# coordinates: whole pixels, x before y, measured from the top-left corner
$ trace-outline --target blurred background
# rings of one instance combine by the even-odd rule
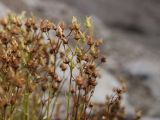
[[[8,11],[13,11],[17,13],[21,13],[23,11],[27,11],[28,14],[34,15],[42,19],[45,18],[49,19],[57,23],[57,21],[62,21],[71,22],[72,16],[76,16],[82,24],[86,16],[92,16],[95,26],[95,32],[97,37],[104,39],[104,44],[102,48],[103,52],[107,57],[107,64],[102,69],[102,78],[99,82],[99,84],[95,93],[94,101],[100,103],[104,102],[105,98],[104,96],[110,92],[114,86],[118,86],[119,84],[118,79],[125,79],[128,86],[128,92],[125,97],[125,103],[130,114],[135,107],[140,108],[143,112],[144,115],[143,120],[160,120],[160,0],[0,0],[0,18],[7,14]]]

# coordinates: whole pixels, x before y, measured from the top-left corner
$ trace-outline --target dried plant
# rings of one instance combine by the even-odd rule
[[[102,56],[99,47],[102,43],[102,40],[94,38],[92,32],[92,21],[90,17],[86,17],[85,26],[81,27],[80,24],[74,16],[71,23],[72,24],[67,25],[63,22],[61,22],[57,25],[47,19],[39,21],[34,17],[27,17],[22,14],[18,16],[14,14],[9,14],[9,15],[0,20],[0,95],[0,120],[56,120],[60,119],[73,120],[90,120],[95,118],[91,115],[93,104],[91,101],[99,74],[98,65],[106,62],[106,58]],[[108,103],[108,120],[114,120],[115,116],[119,110],[118,105],[121,100],[121,96],[122,90],[116,89],[116,95],[112,101]],[[61,100],[63,96],[66,100],[66,111],[63,116],[59,113],[62,105],[58,103],[60,97]],[[62,90],[65,84],[67,84],[67,89]]]

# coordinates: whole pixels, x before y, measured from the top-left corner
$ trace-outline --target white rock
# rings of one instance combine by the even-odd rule
[[[130,62],[125,65],[124,66],[124,70],[128,73],[134,76],[146,76],[146,80],[144,81],[144,85],[146,85],[151,90],[153,95],[158,99],[160,96],[159,92],[160,90],[160,79],[159,81],[160,75],[160,64],[159,62],[148,59],[143,58],[143,59],[134,60]]]
[[[109,95],[113,93],[112,90],[114,87],[119,87],[120,85],[115,77],[113,76],[103,69],[100,69],[101,77],[99,80],[97,80],[98,83],[95,89],[94,94],[92,100],[93,101],[99,103],[104,103],[106,99],[106,95]]]

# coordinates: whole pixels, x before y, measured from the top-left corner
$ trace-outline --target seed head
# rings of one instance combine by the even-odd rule
[[[31,18],[28,18],[25,24],[27,28],[31,28],[31,27],[35,26],[35,19]]]
[[[76,83],[78,86],[82,86],[83,82],[83,80],[82,75],[81,77],[80,75],[76,77]]]
[[[46,20],[42,20],[40,24],[40,28],[42,32],[47,32],[54,27],[53,26],[53,25],[49,20],[45,19]]]

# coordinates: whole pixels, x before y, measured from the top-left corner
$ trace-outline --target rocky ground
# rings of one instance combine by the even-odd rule
[[[130,111],[132,111],[132,106],[136,106],[142,109],[144,113],[145,118],[144,116],[143,120],[160,120],[160,104],[159,106],[160,98],[160,79],[160,47],[159,49],[160,41],[160,2],[157,0],[140,0],[142,1],[134,0],[80,0],[78,1],[72,0],[22,0],[24,1],[19,0],[11,1],[13,0],[1,0],[0,4],[1,16],[5,15],[8,8],[16,12],[19,12],[23,10],[31,12],[37,16],[43,18],[48,18],[54,20],[55,22],[59,20],[64,20],[68,22],[70,21],[73,15],[78,17],[81,21],[87,15],[92,15],[94,20],[96,31],[95,31],[98,35],[105,39],[105,45],[103,46],[103,50],[108,56],[108,64],[102,68],[102,79],[100,80],[95,93],[94,101],[99,102],[103,102],[106,94],[111,92],[111,87],[120,85],[116,79],[122,78],[126,79],[128,86],[128,93],[126,96],[126,103],[129,107]]]

